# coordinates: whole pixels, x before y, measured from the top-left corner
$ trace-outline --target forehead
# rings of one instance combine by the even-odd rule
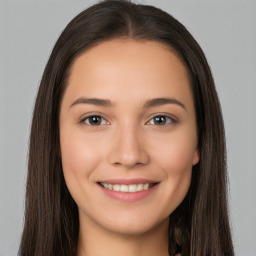
[[[110,98],[116,101],[128,102],[128,99],[135,101],[157,96],[162,97],[170,96],[171,97],[177,97],[181,100],[188,100],[185,98],[191,98],[191,92],[187,69],[177,54],[169,47],[158,42],[150,41],[140,41],[129,39],[116,39],[101,43],[87,50],[78,57],[73,63],[68,81],[67,88],[64,97],[74,99],[82,96],[95,97]]]

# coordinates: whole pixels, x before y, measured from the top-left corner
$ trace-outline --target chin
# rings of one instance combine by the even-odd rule
[[[129,236],[139,236],[151,232],[164,226],[168,226],[169,222],[169,216],[168,216],[164,218],[154,218],[154,216],[148,216],[148,214],[132,216],[131,214],[130,216],[123,214],[125,215],[117,217],[115,216],[110,216],[110,218],[106,219],[100,223],[99,223],[102,227],[104,229],[109,232],[115,233],[120,235]]]

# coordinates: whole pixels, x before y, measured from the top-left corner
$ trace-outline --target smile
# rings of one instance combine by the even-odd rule
[[[124,192],[137,192],[145,190],[147,190],[157,184],[158,183],[153,183],[135,184],[114,184],[104,183],[100,183],[100,185],[109,190]]]

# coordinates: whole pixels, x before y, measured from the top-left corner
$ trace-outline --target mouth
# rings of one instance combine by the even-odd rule
[[[149,180],[150,179],[136,178],[124,179],[120,178],[122,179],[110,179],[102,181],[97,182],[97,184],[103,193],[108,197],[110,197],[121,202],[134,202],[148,198],[151,194],[151,196],[155,194],[158,189],[159,185],[161,182]]]
[[[136,192],[149,190],[151,188],[157,185],[160,182],[153,183],[149,183],[131,184],[115,184],[100,182],[98,182],[99,185],[108,190],[110,190],[120,192],[127,192],[134,193]]]

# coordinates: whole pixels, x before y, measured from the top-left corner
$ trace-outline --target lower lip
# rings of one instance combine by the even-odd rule
[[[105,188],[98,184],[98,185],[103,192],[107,195],[111,197],[120,201],[129,202],[133,202],[144,199],[154,192],[157,188],[159,184],[154,185],[154,186],[149,188],[148,190],[144,190],[136,192],[123,192],[111,190]]]

